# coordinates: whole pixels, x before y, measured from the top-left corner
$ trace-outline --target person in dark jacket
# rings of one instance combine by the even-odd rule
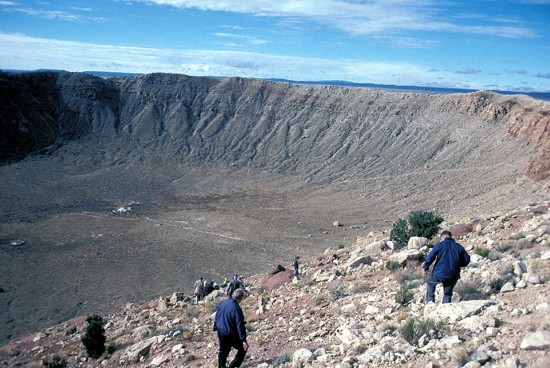
[[[239,304],[244,299],[245,293],[240,289],[236,289],[232,294],[231,298],[221,302],[216,311],[215,324],[215,328],[217,332],[219,342],[218,363],[218,368],[226,368],[227,358],[232,348],[238,349],[236,355],[227,368],[233,368],[240,367],[244,359],[248,349],[247,334],[245,327],[245,321],[243,312]]]
[[[294,261],[293,264],[294,271],[294,275],[298,280],[299,278],[299,258],[300,257],[296,256]]]
[[[450,231],[446,230],[441,233],[442,240],[435,245],[423,264],[424,272],[427,276],[430,265],[435,261],[435,263],[427,283],[426,303],[431,302],[435,302],[435,291],[437,284],[442,283],[444,292],[443,303],[450,303],[454,287],[460,277],[461,267],[467,266],[470,262],[470,257],[462,245],[458,243],[453,239]]]

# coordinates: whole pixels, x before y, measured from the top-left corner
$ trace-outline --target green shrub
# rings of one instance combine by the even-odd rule
[[[406,283],[402,284],[395,296],[395,301],[401,305],[405,305],[414,299],[414,293]]]
[[[92,358],[95,359],[99,358],[105,351],[105,342],[106,340],[103,326],[105,322],[102,317],[96,315],[88,316],[87,320],[88,324],[84,335],[81,340],[86,349],[87,354]]]
[[[444,324],[441,322],[435,322],[434,320],[427,318],[428,319],[418,318],[409,318],[404,324],[401,328],[400,332],[402,337],[408,342],[412,345],[417,345],[420,337],[424,335],[429,335],[430,337],[437,338],[443,336],[443,330]]]
[[[430,239],[436,235],[439,230],[439,226],[444,220],[442,217],[438,216],[431,212],[427,211],[414,211],[409,216],[410,232],[410,236],[424,237]]]
[[[291,355],[288,353],[284,353],[279,356],[273,361],[273,365],[276,366],[282,365],[286,363],[288,363],[292,361]]]
[[[392,271],[396,271],[396,270],[400,269],[401,266],[400,263],[399,263],[395,261],[387,260],[385,264],[385,266],[388,270]]]
[[[66,359],[57,355],[54,355],[51,361],[46,360],[43,360],[43,365],[48,368],[65,368],[67,367],[67,363]]]
[[[399,244],[406,244],[410,237],[409,227],[406,220],[400,218],[393,223],[391,232],[390,233],[390,240],[391,240]]]
[[[408,221],[403,219],[399,219],[393,223],[391,232],[390,233],[390,240],[402,245],[407,243],[410,237],[416,236],[419,237],[424,237],[430,239],[436,235],[439,230],[439,225],[445,220],[442,218],[429,211],[414,211],[409,214]]]
[[[461,297],[461,301],[474,300],[483,300],[487,299],[487,295],[479,288],[481,284],[477,283],[465,282],[460,281],[453,290],[458,293]]]
[[[474,249],[474,253],[482,257],[487,258],[490,252],[490,249],[487,248],[477,247]]]

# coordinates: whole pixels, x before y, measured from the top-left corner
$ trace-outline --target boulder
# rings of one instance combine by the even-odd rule
[[[423,237],[412,237],[408,239],[407,249],[419,249],[423,247],[428,245],[429,242],[427,238]]]
[[[550,348],[550,331],[535,331],[537,332],[530,333],[524,337],[521,343],[520,348],[526,350],[545,350]]]
[[[364,264],[369,265],[374,261],[370,256],[359,256],[349,261],[344,265],[345,269],[351,269],[359,267],[359,266]]]
[[[420,260],[423,256],[423,254],[421,251],[414,249],[407,249],[395,254],[394,254],[389,257],[389,260],[395,262],[399,263],[402,267],[406,265],[408,261],[416,261]]]
[[[307,362],[308,363],[312,362],[315,358],[313,353],[310,350],[303,348],[296,350],[293,355],[292,364],[292,368],[301,368],[305,366]]]
[[[133,364],[139,362],[142,356],[146,356],[149,352],[153,344],[157,343],[158,337],[155,336],[130,346],[127,348],[125,350],[122,354],[119,361],[120,365]]]
[[[427,304],[424,309],[424,317],[433,319],[437,321],[448,321],[448,323],[454,323],[474,315],[478,315],[487,307],[495,304],[495,302],[490,300],[472,300],[470,301],[464,301],[457,303],[438,304],[432,303]]]

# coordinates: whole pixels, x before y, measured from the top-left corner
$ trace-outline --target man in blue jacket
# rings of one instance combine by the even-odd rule
[[[424,272],[427,276],[430,265],[435,261],[431,275],[428,280],[427,285],[426,303],[431,302],[435,302],[435,290],[437,284],[442,283],[444,291],[443,303],[451,303],[453,289],[460,277],[461,267],[467,266],[470,261],[470,257],[462,245],[452,239],[452,233],[446,230],[441,233],[442,240],[436,244],[426,259],[423,265]]]
[[[230,298],[220,303],[216,311],[215,324],[215,328],[217,332],[219,342],[218,363],[218,368],[226,368],[227,359],[232,347],[238,350],[233,360],[227,368],[235,368],[240,367],[244,359],[248,349],[247,334],[245,327],[245,321],[243,312],[239,304],[244,298],[244,292],[240,289],[236,289]]]

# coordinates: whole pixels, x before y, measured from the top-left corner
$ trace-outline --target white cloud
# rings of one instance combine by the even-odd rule
[[[20,34],[8,34],[0,32],[0,69],[21,69],[25,70],[46,69],[59,69],[71,71],[101,71],[147,73],[159,72],[178,73],[200,76],[238,76],[252,78],[277,78],[314,81],[325,80],[340,80],[386,84],[417,85],[448,87],[464,86],[464,76],[448,70],[437,70],[428,66],[410,63],[366,62],[354,59],[331,59],[296,57],[234,51],[191,50],[161,49],[75,42],[31,37]],[[467,81],[470,88],[483,88],[487,81]],[[472,68],[459,71],[468,74],[476,74],[480,71]],[[537,77],[545,79],[548,75],[540,73]]]
[[[486,16],[473,13],[467,15],[468,18],[480,21],[477,25],[463,25],[441,20],[448,10],[445,6],[453,6],[453,2],[446,3],[434,0],[373,0],[368,2],[352,0],[250,0],[244,1],[222,0],[129,0],[136,2],[171,6],[184,9],[195,9],[213,11],[233,12],[258,16],[281,17],[295,17],[317,22],[323,25],[327,25],[357,36],[386,36],[388,40],[396,40],[409,39],[408,44],[413,46],[419,41],[411,42],[411,36],[401,37],[398,33],[412,31],[446,32],[474,34],[483,34],[511,38],[534,36],[535,32],[530,28],[517,26],[480,24],[488,22]],[[538,0],[541,4],[546,0]]]
[[[156,49],[147,48],[85,43],[30,37],[25,35],[0,33],[0,69],[37,69],[44,68],[74,71],[101,70],[144,73],[157,72],[172,72],[198,75],[241,76],[246,77],[269,78],[275,77],[300,80],[305,78],[309,80],[325,79],[328,74],[333,79],[383,82],[388,75],[398,74],[405,79],[408,74],[411,80],[421,71],[429,68],[406,64],[372,63],[359,62],[355,60],[342,60],[280,56],[257,53],[230,51]]]
[[[241,40],[250,45],[260,45],[269,43],[268,41],[260,39],[256,37],[244,35],[240,35],[231,33],[227,33],[217,32],[218,33],[213,33],[213,35],[218,37],[225,38],[231,38]]]

